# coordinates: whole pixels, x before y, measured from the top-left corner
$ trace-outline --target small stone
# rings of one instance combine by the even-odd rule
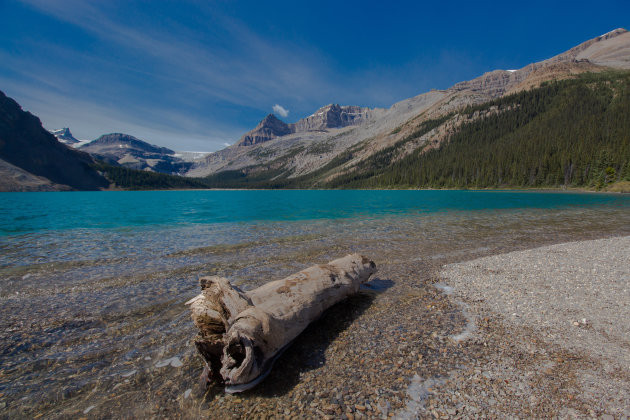
[[[355,408],[359,411],[363,411],[362,412],[366,411],[366,406],[359,404],[355,404]]]
[[[179,358],[177,357],[173,357],[159,362],[154,365],[158,368],[164,367],[169,365],[176,368],[183,366],[183,364]]]
[[[329,405],[324,407],[324,412],[327,414],[333,414],[337,412],[341,407],[337,404],[331,404]]]
[[[83,414],[87,414],[88,413],[93,409],[97,406],[96,405],[92,405],[88,407],[83,411]]]
[[[613,416],[609,414],[604,414],[601,416],[601,420],[614,420],[614,416]]]

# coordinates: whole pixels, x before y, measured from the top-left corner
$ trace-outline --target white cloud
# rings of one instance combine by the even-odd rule
[[[278,104],[275,104],[273,107],[273,112],[285,118],[289,115],[289,110],[285,108]]]
[[[229,147],[230,145],[230,143],[226,142],[225,142],[222,144],[226,147]]]

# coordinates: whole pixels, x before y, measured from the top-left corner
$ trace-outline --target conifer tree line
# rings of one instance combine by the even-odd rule
[[[192,189],[196,188],[200,189],[207,188],[207,184],[201,180],[197,179],[139,170],[132,169],[119,166],[110,165],[104,162],[100,162],[95,165],[96,169],[105,175],[109,182],[113,183],[114,187],[131,190],[164,189]]]
[[[330,186],[345,188],[398,188],[402,187],[461,188],[534,187],[582,186],[599,188],[617,180],[630,180],[630,72],[607,72],[598,74],[586,74],[574,79],[546,83],[536,89],[525,91],[460,111],[470,118],[476,110],[486,116],[463,125],[438,148],[424,153],[417,151],[402,159],[387,165],[375,164],[380,158],[375,155],[356,167],[354,172],[332,181]],[[486,114],[492,107],[498,107],[499,113]]]

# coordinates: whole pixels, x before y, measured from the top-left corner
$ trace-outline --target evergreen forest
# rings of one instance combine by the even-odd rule
[[[477,111],[486,116],[465,124],[437,148],[424,152],[418,150],[398,161],[382,162],[392,151],[385,150],[372,156],[349,173],[332,181],[329,186],[340,188],[488,188],[521,187],[583,187],[600,188],[612,182],[630,179],[630,72],[609,72],[601,74],[583,74],[576,79],[549,82],[538,88],[504,97],[479,106],[466,108],[460,112],[470,118]],[[499,112],[489,112],[494,106]]]

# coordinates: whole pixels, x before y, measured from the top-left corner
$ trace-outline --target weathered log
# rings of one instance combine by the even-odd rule
[[[201,294],[190,300],[193,321],[199,331],[194,343],[206,362],[209,378],[226,383],[226,392],[239,392],[255,386],[268,374],[275,360],[289,344],[313,321],[322,315],[325,310],[358,291],[361,284],[367,281],[376,270],[374,262],[358,254],[353,254],[326,264],[311,267],[281,280],[273,281],[251,291],[243,292],[221,277],[204,277],[200,279]]]

